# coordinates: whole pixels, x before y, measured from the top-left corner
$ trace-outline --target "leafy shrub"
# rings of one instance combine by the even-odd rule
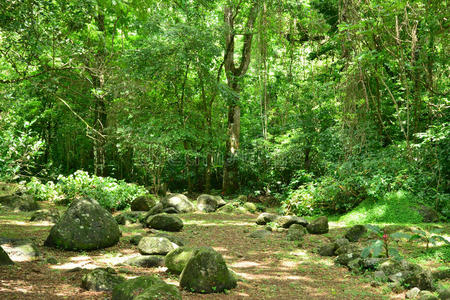
[[[383,255],[387,258],[394,257],[392,258],[399,259],[402,257],[401,256],[397,248],[391,245],[399,240],[406,238],[406,239],[410,238],[410,235],[400,232],[396,232],[392,234],[388,234],[386,231],[375,225],[368,224],[366,227],[368,230],[376,234],[378,238],[362,251],[361,255],[363,258],[372,257],[378,257]]]
[[[142,187],[134,184],[130,184],[123,181],[108,177],[102,177],[91,175],[84,171],[78,170],[74,174],[67,176],[59,176],[56,183],[50,181],[44,184],[39,182],[37,179],[32,179],[27,185],[27,191],[39,200],[49,200],[67,204],[71,202],[76,196],[84,196],[96,200],[105,208],[111,210],[119,210],[128,207],[132,201],[137,197],[145,194],[146,190]]]

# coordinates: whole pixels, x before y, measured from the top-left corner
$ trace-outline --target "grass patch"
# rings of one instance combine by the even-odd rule
[[[417,199],[409,193],[400,190],[394,193],[387,194],[385,198],[377,201],[369,200],[365,200],[352,211],[340,217],[339,221],[342,221],[348,224],[383,223],[405,223],[416,224],[421,222],[422,218],[418,212],[413,209],[414,203],[418,203]]]

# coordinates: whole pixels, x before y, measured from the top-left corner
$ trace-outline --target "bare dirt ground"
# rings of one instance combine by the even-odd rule
[[[274,233],[267,239],[255,239],[248,237],[249,232],[258,228],[254,221],[257,215],[190,214],[180,215],[185,223],[184,231],[173,234],[182,238],[191,246],[211,246],[223,255],[229,267],[239,275],[238,287],[226,293],[205,295],[182,292],[183,299],[378,299],[403,298],[403,295],[396,295],[379,288],[371,287],[369,279],[360,275],[353,275],[344,268],[335,266],[331,259],[321,257],[314,253],[315,249],[342,230],[333,227],[328,235],[307,235],[302,243],[286,241],[285,233]],[[0,237],[33,239],[41,252],[41,259],[29,262],[17,262],[13,267],[0,267],[0,299],[108,299],[112,294],[105,292],[89,292],[80,287],[82,276],[95,267],[113,267],[122,275],[130,278],[148,274],[157,274],[169,283],[178,285],[178,276],[168,273],[165,268],[142,268],[117,265],[127,258],[138,253],[136,246],[129,243],[130,236],[139,233],[150,233],[148,229],[144,229],[139,225],[121,226],[123,237],[117,246],[101,250],[88,252],[78,252],[62,251],[42,246],[52,224],[28,222],[29,213],[1,212],[0,217]],[[54,266],[45,262],[48,257],[55,257],[60,262]]]

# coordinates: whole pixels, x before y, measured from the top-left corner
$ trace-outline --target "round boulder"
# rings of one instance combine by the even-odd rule
[[[197,209],[200,211],[205,212],[207,213],[216,211],[218,207],[218,199],[216,199],[221,197],[217,196],[214,196],[206,194],[203,194],[197,197]]]
[[[328,223],[328,219],[326,216],[322,216],[314,220],[314,221],[307,225],[307,229],[309,233],[314,234],[321,234],[328,233],[329,229]]]
[[[68,250],[89,250],[105,248],[115,245],[119,241],[121,234],[118,224],[112,215],[106,210],[99,205],[96,201],[84,199],[80,199],[72,203],[66,212],[55,226],[53,226],[45,242],[46,246],[56,247]]]
[[[156,197],[152,195],[145,195],[135,198],[131,203],[131,210],[134,211],[148,211],[156,205],[157,201],[156,202]]]
[[[112,300],[178,300],[182,300],[181,295],[177,287],[173,285],[169,285],[162,280],[156,276],[142,276],[127,281],[115,287],[112,294]]]
[[[82,283],[81,287],[87,290],[100,291],[112,291],[115,286],[124,282],[125,278],[116,274],[113,268],[98,268],[83,276],[82,279]]]
[[[146,225],[151,228],[159,230],[170,231],[172,232],[181,231],[183,227],[183,223],[181,219],[175,216],[166,214],[156,214],[158,215],[150,216],[146,221]]]
[[[275,214],[269,213],[262,213],[257,217],[256,222],[259,225],[265,225],[268,223],[276,221],[279,216]]]
[[[186,266],[182,272],[180,278],[180,286],[186,290],[201,293],[207,293],[222,292],[226,289],[231,289],[235,287],[237,283],[235,278],[228,269],[228,268],[222,256],[212,248],[208,247],[202,247],[195,250],[191,259],[187,262]]]
[[[195,207],[193,203],[184,195],[182,194],[169,194],[169,195],[162,199],[161,202],[164,208],[172,207],[176,209],[181,213],[187,213],[195,211]]]
[[[139,252],[144,255],[165,255],[179,246],[174,243],[173,243],[168,239],[164,237],[144,237],[139,241],[138,248]]]

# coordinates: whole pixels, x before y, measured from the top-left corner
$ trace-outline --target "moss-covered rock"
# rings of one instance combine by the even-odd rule
[[[186,244],[185,240],[177,236],[163,232],[158,232],[160,233],[157,233],[153,236],[160,237],[164,237],[168,239],[172,242],[178,245],[179,246],[183,246]]]
[[[223,206],[218,209],[217,210],[218,213],[233,214],[245,214],[249,212],[244,208],[245,207],[240,206],[238,202],[230,202]]]
[[[176,209],[181,213],[187,213],[195,211],[195,207],[194,205],[185,195],[181,194],[170,194],[161,200],[161,202],[164,208],[171,207],[175,208]]]
[[[141,254],[146,255],[165,255],[171,251],[179,247],[177,245],[166,238],[164,237],[143,237],[140,241],[138,245],[138,249]]]
[[[180,277],[180,286],[186,290],[201,293],[210,293],[219,292],[236,287],[237,282],[230,272],[222,256],[212,248],[208,247],[202,247],[195,250],[191,259],[189,260]]]
[[[276,222],[279,227],[285,228],[289,228],[292,226],[290,225],[297,224],[305,227],[308,225],[308,221],[306,219],[296,216],[290,215],[288,216],[282,216],[276,219]]]
[[[3,265],[13,265],[14,263],[10,258],[8,255],[0,245],[0,266]]]
[[[113,268],[98,268],[83,276],[82,281],[81,287],[87,290],[100,291],[112,291],[115,286],[122,283],[126,280],[124,277],[117,275]]]
[[[140,241],[144,236],[139,234],[140,235],[135,235],[130,238],[130,243],[134,245],[138,245]]]
[[[257,217],[256,222],[256,224],[261,225],[265,225],[268,223],[276,221],[279,217],[278,215],[270,213],[262,213]]]
[[[314,221],[307,225],[307,229],[309,233],[314,234],[321,234],[328,233],[329,229],[328,223],[328,219],[326,216],[322,216],[314,220]]]
[[[156,276],[144,276],[136,278],[127,281],[115,287],[112,294],[112,300],[182,300],[181,295],[177,287],[168,284]]]
[[[151,228],[159,230],[170,231],[172,232],[181,231],[183,227],[183,223],[181,219],[176,216],[165,214],[156,214],[158,215],[150,216],[146,221],[146,225]]]
[[[31,196],[30,195],[14,194],[10,195],[0,196],[0,205],[3,207],[16,211],[34,211],[40,209],[40,207],[36,200]]]
[[[40,251],[33,241],[28,239],[20,239],[0,238],[0,244],[8,255],[14,258],[15,261],[32,261],[38,259],[41,255]]]
[[[256,204],[255,204],[251,202],[245,202],[243,205],[243,206],[247,211],[251,213],[255,213],[257,211],[257,207]]]
[[[252,238],[264,239],[272,235],[272,232],[268,230],[264,229],[260,230],[253,231],[253,232],[249,234],[249,237]]]
[[[85,199],[81,199],[72,203],[69,208],[56,225],[52,227],[50,233],[45,242],[46,246],[56,247],[68,250],[89,250],[105,248],[114,245],[119,241],[121,234],[118,224],[111,214],[99,205],[96,201]]]
[[[176,274],[180,274],[182,272],[190,258],[193,256],[194,250],[193,248],[187,247],[180,247],[168,253],[165,257],[165,264],[169,271]]]
[[[153,208],[156,204],[157,203],[157,199],[154,195],[148,194],[149,195],[145,195],[138,197],[132,201],[130,206],[132,211],[148,211]]]
[[[208,213],[216,211],[218,207],[218,198],[222,199],[219,197],[221,196],[216,196],[205,194],[203,194],[197,197],[197,209],[200,211]]]
[[[299,224],[294,224],[289,227],[288,232],[286,238],[290,241],[298,241],[302,240],[304,235],[307,234],[307,231],[305,227]]]

